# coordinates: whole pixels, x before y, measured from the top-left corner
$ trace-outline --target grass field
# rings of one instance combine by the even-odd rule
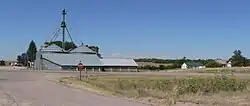
[[[94,92],[102,93],[106,95],[111,95],[120,96],[141,101],[151,104],[155,106],[171,106],[169,105],[178,106],[239,106],[250,106],[250,78],[241,78],[233,76],[221,75],[217,75],[215,76],[181,76],[177,77],[173,76],[94,76],[85,78],[81,81],[75,77],[65,77],[60,79],[60,82],[77,88],[82,88],[87,89]]]
[[[174,64],[162,64],[158,63],[146,62],[135,62],[137,63],[139,67],[148,65],[153,66],[157,66],[158,67],[159,65],[170,66]]]

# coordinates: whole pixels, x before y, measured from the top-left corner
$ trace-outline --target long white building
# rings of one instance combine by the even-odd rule
[[[35,69],[40,70],[51,70],[66,69],[64,70],[76,69],[77,66],[79,62],[83,63],[84,67],[88,69],[94,70],[109,71],[135,71],[138,65],[137,64],[133,59],[117,58],[101,58],[98,56],[96,52],[90,49],[86,46],[82,45],[74,49],[67,52],[61,52],[64,50],[58,46],[54,44],[50,45],[51,46],[41,48],[37,53],[36,56],[35,65]]]

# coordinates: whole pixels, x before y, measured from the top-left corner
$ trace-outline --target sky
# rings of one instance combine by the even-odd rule
[[[62,9],[66,8],[68,13],[67,18],[68,27],[75,43],[78,44],[84,43],[85,44],[99,46],[101,54],[105,56],[144,57],[169,58],[180,58],[184,57],[191,58],[228,58],[232,55],[233,51],[237,49],[241,50],[243,55],[250,58],[250,51],[249,47],[250,43],[250,0],[38,0],[2,0],[0,6],[0,46],[1,50],[0,55],[0,59],[10,59],[15,60],[17,55],[27,51],[28,46],[31,40],[34,40],[38,48],[47,40],[51,39],[56,29],[60,27]]]

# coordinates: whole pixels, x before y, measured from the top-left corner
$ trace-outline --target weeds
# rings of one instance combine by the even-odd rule
[[[249,79],[244,79],[236,77],[231,74],[223,73],[219,73],[213,76],[200,76],[178,77],[171,77],[167,76],[158,78],[150,76],[144,77],[135,77],[137,76],[131,77],[118,76],[110,77],[105,77],[99,76],[101,77],[91,78],[91,77],[87,80],[83,80],[85,82],[102,89],[106,90],[115,94],[129,97],[140,98],[152,97],[161,100],[166,100],[169,105],[174,104],[178,101],[186,101],[182,98],[188,95],[194,95],[190,98],[187,98],[188,102],[193,97],[199,98],[200,95],[208,96],[211,95],[215,95],[221,92],[238,92],[247,91],[249,88]],[[203,103],[208,103],[210,102],[205,102],[199,99],[193,101]],[[219,101],[214,101],[213,103],[221,102]]]
[[[93,85],[110,90],[123,92],[124,91],[128,91],[135,90],[139,91],[143,89],[149,90],[153,90],[165,92],[171,92],[174,88],[177,89],[178,93],[176,94],[180,95],[193,93],[194,94],[199,92],[210,93],[216,93],[220,91],[234,91],[232,92],[238,91],[242,91],[248,88],[248,81],[234,77],[228,76],[216,76],[214,77],[195,77],[177,78],[169,79],[149,80],[138,80],[132,79],[128,80],[128,79],[117,78],[113,81],[102,79],[102,81],[101,81],[97,79],[90,79],[89,78],[88,83],[94,83]],[[99,84],[95,82],[100,81]]]

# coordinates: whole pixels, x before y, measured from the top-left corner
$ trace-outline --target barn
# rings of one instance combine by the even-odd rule
[[[53,44],[49,46],[44,46],[37,52],[36,57],[35,64],[34,68],[37,70],[61,70],[61,69],[65,70],[69,70],[76,69],[78,63],[81,61],[86,69],[87,70],[111,71],[137,71],[137,66],[136,62],[132,59],[120,58],[102,58],[98,56],[96,52],[90,49],[85,45],[81,45],[74,49],[66,52],[60,47],[54,44]]]

